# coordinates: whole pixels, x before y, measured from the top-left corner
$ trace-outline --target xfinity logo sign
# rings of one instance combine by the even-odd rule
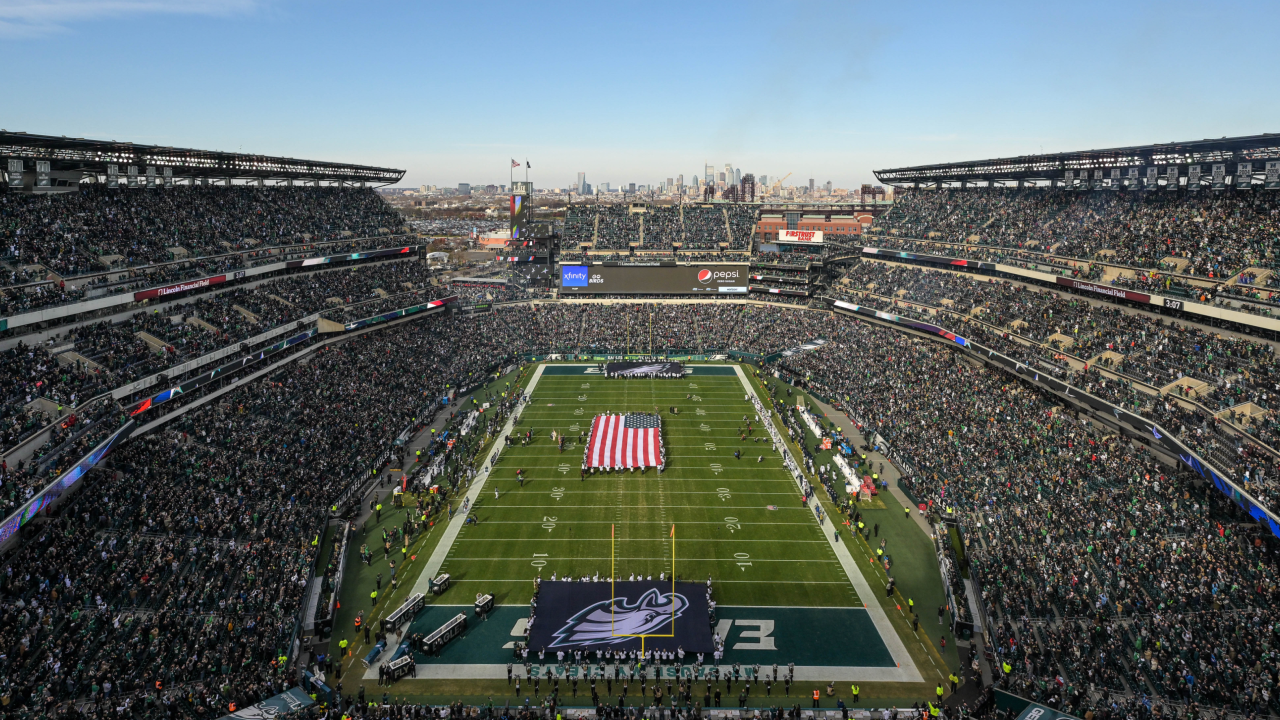
[[[700,283],[706,284],[714,281],[718,282],[723,281],[737,280],[739,275],[738,270],[726,271],[714,271],[707,269],[702,269],[697,273],[697,278]]]
[[[588,268],[585,266],[562,266],[562,286],[567,287],[586,287],[588,284]]]
[[[636,602],[630,602],[628,597],[620,597],[595,603],[577,612],[554,635],[555,639],[550,647],[614,644],[631,640],[634,636],[650,634],[663,628],[670,632],[670,625],[674,618],[679,618],[690,603],[683,595],[669,592],[662,595],[657,589],[648,589]]]

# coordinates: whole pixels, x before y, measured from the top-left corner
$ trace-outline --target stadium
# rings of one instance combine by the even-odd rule
[[[529,187],[513,185],[510,241],[504,249],[442,254],[461,239],[425,236],[372,189],[403,177],[389,168],[3,133],[5,286],[0,291],[0,375],[4,376],[1,717],[747,717],[825,717],[1252,716],[1275,714],[1280,441],[1275,408],[1280,140],[1265,135],[878,170],[894,201],[837,205],[743,201],[750,189],[677,206],[580,204],[541,216]]]

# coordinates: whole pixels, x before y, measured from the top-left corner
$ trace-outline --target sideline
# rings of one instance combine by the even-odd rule
[[[924,679],[897,632],[894,628],[862,573],[860,568],[847,549],[845,542],[836,542],[833,535],[829,535],[825,522],[820,529],[853,585],[878,632],[898,667],[877,669],[893,677],[885,677],[884,681],[909,682],[924,682]],[[736,373],[747,392],[759,397],[740,365],[735,365]],[[771,406],[765,404],[765,409],[769,414],[770,423],[777,427],[772,415]],[[855,678],[865,681],[872,680],[866,674]],[[843,668],[827,668],[832,672]],[[870,668],[855,668],[861,672]]]
[[[430,594],[430,583],[437,575],[466,521],[467,513],[459,511],[453,518],[412,588],[411,593]],[[465,497],[469,500],[470,505],[474,506],[479,498],[485,482],[491,473],[503,447],[500,439],[512,433],[515,419],[525,404],[521,403],[508,419],[496,441],[490,454],[482,462],[482,466]],[[525,389],[525,395],[531,397],[546,365],[540,364]],[[484,466],[490,468],[485,471]]]

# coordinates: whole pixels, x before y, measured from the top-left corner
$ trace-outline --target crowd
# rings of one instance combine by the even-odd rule
[[[1275,394],[1280,391],[1280,375],[1273,343],[1229,334],[1157,316],[1127,311],[1114,305],[991,279],[914,267],[861,262],[832,287],[834,296],[929,322],[953,330],[1026,363],[1047,369],[1061,379],[1077,381],[1095,394],[1164,424],[1166,428],[1186,428],[1178,434],[1245,482],[1269,507],[1280,508],[1280,459],[1272,448],[1280,447],[1280,422]],[[1245,434],[1227,435],[1220,430],[1224,419],[1241,428]],[[919,303],[939,311],[935,315],[905,303]],[[1102,369],[1117,377],[1105,378]]]
[[[949,241],[1053,253],[1060,256],[1106,261],[1139,268],[1173,270],[1205,279],[1224,280],[1253,267],[1268,269],[1276,267],[1271,247],[1280,235],[1280,202],[1273,193],[1203,192],[1078,191],[1063,189],[987,189],[907,191],[876,224],[880,231],[912,238],[936,238]]]
[[[1216,706],[1247,714],[1275,712],[1276,670],[1268,651],[1280,626],[1276,606],[1280,561],[1278,541],[1200,477],[1159,464],[1149,453],[1061,410],[1053,400],[1003,374],[963,362],[952,350],[867,323],[850,321],[837,327],[832,344],[780,361],[779,372],[828,398],[886,440],[895,456],[911,460],[904,486],[916,502],[961,515],[971,572],[991,619],[996,671],[1010,690],[1078,714],[1129,699],[1159,704]]]
[[[503,220],[460,218],[445,218],[411,219],[406,222],[414,232],[427,235],[451,237],[466,236],[475,233],[483,233],[508,230],[507,221]]]
[[[1054,400],[1006,375],[962,361],[954,350],[865,322],[795,308],[705,302],[515,305],[473,315],[443,313],[325,350],[185,415],[155,434],[131,441],[5,563],[0,582],[0,689],[9,712],[52,715],[71,699],[127,708],[137,717],[199,716],[186,701],[246,705],[296,681],[278,662],[290,649],[306,584],[315,574],[316,545],[326,512],[384,460],[395,436],[438,406],[446,388],[473,385],[494,369],[528,354],[698,351],[769,354],[821,337],[830,341],[820,349],[781,359],[773,369],[828,399],[888,442],[894,458],[910,460],[903,486],[919,503],[961,516],[970,571],[990,617],[997,675],[1014,691],[1078,713],[1147,697],[1167,706],[1197,703],[1262,714],[1278,711],[1270,646],[1277,642],[1280,546],[1215,489],[1061,409]],[[1040,343],[1059,333],[1091,351],[1123,347],[1142,376],[1227,379],[1215,392],[1270,401],[1271,346],[1234,339],[1065,296],[947,273],[864,262],[836,286],[861,301],[906,311],[904,300],[983,319],[969,326],[974,340],[1036,359],[1036,349],[1009,339],[1016,334]],[[1153,397],[1098,370],[1079,371],[1048,354],[1077,385],[1114,402],[1127,402],[1253,482],[1262,496],[1279,475],[1275,461],[1256,448],[1237,450],[1211,417],[1198,416],[1169,397]],[[323,275],[284,279],[269,292],[227,297],[220,305],[275,319],[265,299],[311,309],[338,295]],[[57,369],[37,350],[19,346],[0,359],[8,407]],[[89,326],[78,341],[114,373],[146,361],[117,327]],[[389,266],[333,275],[342,298],[366,299],[409,269]],[[53,442],[72,458],[117,425],[117,407]],[[61,370],[55,392],[90,398],[100,377]],[[145,315],[132,321],[161,333],[190,325]],[[20,492],[27,468],[3,468],[6,492]]]
[[[371,190],[322,187],[184,186],[166,189],[141,190],[111,189],[96,185],[84,185],[77,192],[50,195],[0,194],[0,246],[14,265],[26,266],[38,264],[63,277],[89,273],[115,258],[124,266],[153,264],[173,259],[172,248],[182,248],[192,256],[218,255],[233,250],[292,243],[301,240],[324,240],[352,236],[371,236],[402,227],[404,221]]]

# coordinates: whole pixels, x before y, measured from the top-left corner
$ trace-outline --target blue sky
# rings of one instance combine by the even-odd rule
[[[589,182],[656,183],[681,173],[688,179],[709,162],[803,182],[810,177],[844,187],[873,181],[872,169],[914,164],[1280,131],[1280,55],[1264,34],[1280,20],[1280,2],[866,3],[859,2],[507,3],[290,2],[283,0],[0,0],[0,47],[4,48],[0,126],[10,130],[364,163],[407,169],[405,184],[506,183],[511,158],[530,159],[537,187],[566,186],[585,170]]]

